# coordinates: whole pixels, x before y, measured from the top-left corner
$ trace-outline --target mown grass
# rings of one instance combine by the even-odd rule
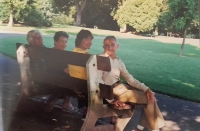
[[[143,82],[152,89],[156,92],[173,96],[184,99],[193,101],[200,102],[200,96],[199,98],[200,90],[200,49],[196,47],[189,45],[185,45],[184,50],[184,56],[180,57],[179,54],[180,49],[180,45],[176,44],[168,44],[159,42],[152,40],[130,39],[120,39],[119,37],[118,41],[120,44],[117,55],[123,60],[127,67],[127,68],[134,77]],[[26,36],[18,36],[16,37],[6,38],[0,40],[0,51],[5,54],[12,57],[16,58],[16,49],[15,42],[27,43],[25,37]],[[104,37],[97,37],[93,39],[93,44],[90,50],[90,54],[98,54],[103,52],[102,43]],[[53,36],[44,36],[44,43],[46,47],[53,47]],[[70,37],[68,43],[67,50],[72,50],[74,47],[74,41],[75,37]]]
[[[23,32],[27,33],[29,31],[35,29],[39,30],[44,34],[50,34],[50,35],[55,33],[57,31],[65,31],[70,35],[75,35],[82,29],[90,30],[94,36],[101,36],[114,35],[119,37],[123,36],[124,37],[131,37],[133,36],[129,36],[119,32],[106,30],[96,29],[82,27],[70,26],[60,26],[62,25],[51,27],[52,28],[42,27],[36,27],[20,26],[8,27],[4,25],[0,25],[0,30],[10,31]]]

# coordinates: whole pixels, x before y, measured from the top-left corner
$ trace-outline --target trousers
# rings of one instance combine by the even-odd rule
[[[144,127],[149,128],[152,130],[156,130],[164,126],[165,125],[165,121],[161,113],[156,101],[156,99],[154,103],[153,103],[147,100],[147,98],[145,92],[141,91],[136,88],[132,87],[128,85],[123,84],[119,84],[113,88],[113,92],[114,96],[115,99],[120,101],[126,103],[142,104],[146,104],[146,105],[143,109],[142,117],[141,118],[139,124],[140,125]]]

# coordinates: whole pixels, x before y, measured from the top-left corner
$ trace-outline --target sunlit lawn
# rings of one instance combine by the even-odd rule
[[[143,82],[155,91],[177,97],[200,102],[200,96],[199,98],[200,90],[200,50],[196,47],[188,45],[185,45],[184,52],[184,57],[179,57],[180,45],[176,44],[167,44],[151,40],[127,39],[118,39],[120,46],[118,50],[118,56],[123,60],[127,67],[130,72],[134,77]],[[0,50],[1,52],[14,58],[16,57],[16,49],[15,42],[27,43],[25,37],[26,36],[17,36],[19,37],[6,38],[0,40]],[[93,39],[93,44],[90,50],[90,54],[98,54],[103,52],[102,43],[104,37],[97,37]],[[44,36],[44,42],[46,47],[53,47],[53,36]],[[74,47],[74,41],[75,37],[70,37],[68,43],[67,50],[72,50]]]
[[[82,29],[90,30],[93,34],[95,36],[103,36],[112,35],[110,34],[120,37],[130,37],[132,36],[127,36],[127,33],[126,35],[122,33],[115,31],[104,30],[98,29],[87,28],[83,27],[69,26],[60,25],[51,27],[52,28],[47,27],[49,28],[41,27],[30,27],[22,26],[24,27],[20,26],[8,27],[5,25],[1,25],[0,23],[0,30],[10,31],[23,32],[27,33],[29,31],[35,29],[39,30],[44,34],[55,34],[56,31],[61,31],[59,30],[65,31],[70,35],[75,35]]]

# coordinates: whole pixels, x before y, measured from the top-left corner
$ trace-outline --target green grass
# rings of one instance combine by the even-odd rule
[[[157,92],[184,99],[193,101],[200,102],[200,96],[199,98],[200,90],[200,49],[196,47],[188,45],[185,45],[184,50],[184,56],[182,57],[179,56],[180,46],[179,44],[167,44],[159,42],[152,40],[130,39],[117,39],[120,44],[117,55],[123,60],[126,65],[128,70],[134,77],[143,82],[152,89]],[[6,38],[0,40],[0,51],[5,54],[15,58],[16,56],[16,49],[15,42],[27,43],[25,37],[26,36],[19,36],[17,37]],[[90,50],[90,54],[98,54],[103,52],[102,44],[103,38],[99,37],[93,39],[93,44]],[[44,36],[44,42],[46,47],[53,47],[53,40],[52,36]],[[67,50],[72,50],[74,47],[74,37],[70,37],[67,46]]]
[[[8,27],[4,25],[0,25],[0,30],[9,31],[25,32],[26,33],[31,30],[35,29],[39,30],[44,34],[55,34],[56,31],[65,31],[70,35],[75,35],[82,29],[90,30],[94,36],[102,36],[113,35],[121,37],[122,36],[126,36],[126,35],[119,32],[106,30],[96,29],[82,27],[70,26],[62,26],[62,28],[59,27],[62,25],[58,26],[49,28],[45,27],[36,27],[20,26],[16,26],[16,25],[13,27]]]
[[[58,31],[52,30],[48,30],[50,29],[46,30],[42,30],[43,33],[51,35],[53,35]],[[67,34],[75,36],[79,33],[77,32],[67,32]],[[105,35],[93,34],[93,36],[103,36]]]

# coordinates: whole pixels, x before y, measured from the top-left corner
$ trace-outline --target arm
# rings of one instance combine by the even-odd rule
[[[144,90],[142,91],[146,92],[148,88],[144,83],[142,83],[136,79],[130,74],[126,68],[124,63],[120,60],[120,75],[125,79],[128,84],[134,87],[139,89],[140,90]]]
[[[121,61],[121,65],[119,66],[121,66],[120,73],[122,76],[128,83],[129,84],[132,86],[144,91],[146,94],[148,101],[151,101],[153,103],[155,101],[154,96],[154,92],[151,91],[149,87],[148,87],[143,83],[142,83],[136,79],[130,74],[126,68],[124,63]]]
[[[153,92],[149,89],[146,90],[146,94],[148,101],[149,101],[153,103],[155,100],[154,96],[154,92]]]

